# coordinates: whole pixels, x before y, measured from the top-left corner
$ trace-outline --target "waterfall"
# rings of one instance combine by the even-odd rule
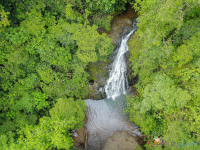
[[[125,57],[125,53],[128,52],[128,47],[127,42],[130,36],[137,28],[136,24],[136,20],[134,20],[133,23],[133,28],[129,34],[124,37],[122,37],[122,41],[117,53],[117,55],[112,65],[112,69],[109,75],[109,78],[106,85],[105,86],[105,90],[107,97],[108,98],[112,98],[113,100],[118,96],[122,94],[126,94],[126,91],[128,87],[128,80],[126,74],[127,74],[126,63]]]
[[[105,87],[105,91],[107,95],[107,98],[102,100],[94,100],[88,99],[84,101],[87,106],[86,115],[88,119],[86,126],[89,133],[87,150],[100,150],[104,144],[105,140],[115,132],[121,130],[128,131],[131,135],[142,134],[141,133],[133,131],[133,128],[138,128],[135,124],[129,120],[129,116],[123,114],[123,111],[126,106],[124,99],[125,99],[126,90],[128,85],[128,81],[126,75],[126,69],[125,54],[128,50],[127,41],[130,36],[137,28],[136,23],[136,20],[133,21],[133,27],[131,31],[127,35],[122,38],[121,44],[117,50],[117,54],[115,59],[112,64],[112,69],[109,75],[109,78]]]

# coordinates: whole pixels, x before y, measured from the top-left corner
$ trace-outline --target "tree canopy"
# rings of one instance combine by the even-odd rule
[[[76,1],[78,5],[74,6],[74,1],[53,0],[49,1],[45,0],[44,1],[36,0],[21,1],[9,0],[0,4],[0,17],[1,21],[0,26],[0,67],[1,71],[0,76],[0,93],[1,97],[0,104],[0,138],[1,140],[0,149],[70,149],[73,145],[73,140],[70,133],[72,129],[79,129],[83,126],[85,115],[86,106],[83,100],[88,93],[89,75],[87,71],[87,67],[90,62],[105,61],[112,52],[113,48],[112,41],[105,33],[101,35],[96,31],[99,26],[98,23],[94,24],[88,15],[102,12],[102,14],[108,13],[107,4],[112,10],[112,14],[116,10],[124,9],[125,3],[122,7],[114,1],[112,7],[109,3],[99,2],[105,5],[100,8],[90,7],[87,2]]]
[[[129,41],[129,43],[136,41],[138,42],[133,44],[129,50],[131,54],[130,60],[134,71],[133,75],[139,75],[139,82],[135,85],[139,93],[137,96],[131,97],[127,97],[127,108],[125,112],[130,114],[130,119],[138,125],[145,134],[152,138],[153,135],[160,136],[167,142],[172,141],[190,143],[198,142],[194,147],[190,146],[181,146],[180,149],[198,149],[200,142],[199,117],[196,117],[199,115],[200,85],[200,65],[200,45],[199,38],[200,4],[198,0],[166,0],[162,1],[158,0],[151,1],[145,0],[137,0],[131,4],[139,12],[138,23],[138,28],[134,41]],[[177,149],[173,147],[161,146],[155,149]],[[146,149],[154,149],[155,147],[152,147],[146,144]]]

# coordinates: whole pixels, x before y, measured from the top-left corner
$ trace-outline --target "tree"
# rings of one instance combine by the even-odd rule
[[[5,27],[10,25],[10,23],[8,19],[7,15],[11,13],[7,12],[6,11],[5,13],[4,8],[0,3],[0,13],[1,17],[0,20],[1,18],[0,29],[0,33],[2,31],[2,27]]]
[[[78,129],[82,127],[83,125],[83,119],[85,118],[85,114],[84,113],[86,109],[86,107],[85,102],[79,99],[79,100],[74,101],[74,99],[72,98],[66,99],[59,98],[61,99],[58,99],[56,104],[50,111],[51,118],[59,118],[61,120],[68,120],[73,117],[75,117],[76,123],[76,125],[75,123],[73,128],[73,126],[71,126],[73,130],[74,127],[77,128]],[[69,113],[66,113],[67,112]]]
[[[16,1],[10,0],[3,3],[5,9],[0,5],[1,22],[0,27],[0,94],[1,98],[0,103],[0,127],[1,149],[43,149],[62,148],[69,149],[73,144],[69,132],[73,129],[80,129],[83,125],[84,113],[86,106],[82,100],[88,93],[89,74],[86,69],[89,62],[105,61],[111,53],[113,48],[111,39],[106,36],[106,34],[99,35],[97,31],[97,26],[92,24],[90,18],[90,14],[94,13],[94,10],[90,11],[86,9],[86,5],[79,9],[71,5],[75,2],[59,0],[42,1],[38,0],[34,1]],[[8,11],[10,10],[10,16]]]
[[[20,136],[17,142],[12,142],[10,145],[9,149],[50,149],[55,148],[59,149],[63,148],[68,149],[73,145],[72,141],[74,140],[70,136],[69,130],[75,128],[80,129],[83,125],[83,120],[85,116],[84,111],[86,110],[86,106],[84,101],[80,100],[78,100],[75,102],[73,98],[59,98],[56,103],[54,107],[50,110],[50,116],[52,117],[45,117],[45,116],[40,119],[39,125],[33,126],[34,125],[29,125],[23,126],[21,130],[20,129],[18,133]],[[5,145],[6,141],[4,141]]]
[[[26,126],[21,129],[18,133],[20,136],[16,143],[12,143],[9,148],[10,149],[36,149],[49,149],[56,148],[60,149],[63,148],[68,149],[73,145],[72,142],[73,140],[71,136],[70,138],[70,134],[66,133],[66,130],[69,130],[70,128],[71,123],[76,121],[72,118],[69,119],[71,120],[52,120],[52,119],[48,117],[44,117],[40,119],[40,124],[33,127],[34,126]]]
[[[77,46],[78,44],[78,49],[76,53],[78,59],[79,59],[83,62],[95,62],[98,60],[106,60],[106,57],[104,56],[109,56],[112,52],[113,47],[110,43],[113,41],[109,38],[107,38],[105,34],[99,35],[97,31],[97,26],[93,25],[95,26],[90,27],[88,24],[86,28],[83,28],[83,25],[79,24],[73,24],[69,27],[68,32],[73,33],[73,39],[76,40]]]
[[[179,110],[185,107],[191,98],[191,94],[190,96],[187,91],[176,87],[171,79],[165,75],[156,75],[154,78],[153,84],[149,84],[144,88],[144,92],[141,98],[136,98],[136,102],[134,97],[132,100],[128,99],[128,105],[130,108],[126,111],[130,111],[130,115],[133,121],[140,126],[143,131],[147,134],[153,133],[153,131],[161,134],[162,133],[164,128],[155,130],[157,125],[158,126],[162,127],[165,121],[164,122],[165,117],[164,116],[173,114],[176,109]]]

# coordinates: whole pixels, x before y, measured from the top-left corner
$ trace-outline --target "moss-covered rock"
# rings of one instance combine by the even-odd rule
[[[110,60],[106,60],[108,61],[100,62],[90,63],[88,66],[88,71],[90,75],[89,78],[89,80],[93,80],[93,85],[89,85],[89,93],[86,97],[86,99],[93,99],[97,100],[102,99],[106,97],[106,95],[104,91],[104,87],[109,77],[109,70],[108,66],[111,62]]]
[[[140,41],[139,42],[139,38],[136,34],[132,34],[134,35],[131,35],[129,39],[128,44],[130,56],[130,58],[128,59],[133,60],[138,59],[139,55],[139,50],[141,49],[142,45]]]
[[[133,75],[133,66],[131,64],[133,60],[134,62],[134,59],[138,59],[139,55],[139,51],[141,47],[141,43],[139,41],[138,36],[137,38],[136,34],[132,34],[134,35],[131,35],[128,42],[129,52],[127,55],[127,74],[128,78],[129,86],[132,86],[137,83],[138,79],[138,77]]]
[[[107,77],[108,75],[107,76],[108,70],[108,66],[111,62],[112,61],[108,60],[104,62],[100,62],[90,63],[88,66],[88,72],[90,73],[89,80],[94,80],[94,81],[101,77]]]
[[[136,34],[132,34],[134,35],[131,35],[128,42],[129,52],[127,56],[127,73],[129,85],[129,87],[128,91],[129,95],[133,96],[134,95],[138,95],[137,89],[133,86],[138,82],[139,78],[138,76],[134,76],[133,73],[134,72],[132,64],[131,64],[134,60],[139,58],[139,53],[142,45],[140,41],[139,42],[139,38]]]

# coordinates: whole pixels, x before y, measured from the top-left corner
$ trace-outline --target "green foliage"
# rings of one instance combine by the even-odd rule
[[[133,4],[135,9],[139,11],[138,24],[138,29],[135,34],[137,38],[129,41],[129,45],[135,47],[130,49],[131,56],[129,60],[131,63],[134,71],[134,75],[139,75],[139,82],[134,86],[138,88],[139,95],[132,98],[128,97],[127,102],[128,107],[125,112],[130,114],[130,119],[137,124],[146,135],[159,135],[164,138],[165,141],[180,141],[188,143],[200,142],[199,133],[199,102],[200,96],[199,92],[200,88],[200,70],[200,62],[199,27],[199,2],[196,0],[189,0],[173,1],[169,0],[163,1],[155,0],[157,1],[138,0]],[[174,147],[167,148],[167,146],[161,147],[151,147],[146,143],[146,149],[179,149]],[[180,147],[180,149],[197,149],[200,147],[198,145],[193,147],[189,146]]]
[[[73,140],[70,136],[69,130],[74,128],[78,129],[82,127],[83,125],[83,120],[85,116],[84,111],[86,110],[86,106],[84,101],[80,100],[80,99],[75,102],[73,98],[59,98],[54,106],[50,111],[50,116],[52,117],[45,117],[45,116],[40,119],[40,121],[39,125],[34,126],[30,125],[23,126],[23,127],[18,133],[20,136],[17,142],[15,143],[11,143],[9,148],[12,149],[49,149],[56,148],[60,149],[62,148],[69,149],[73,144],[72,145]],[[6,141],[3,142],[6,143]]]
[[[83,120],[85,116],[84,111],[86,110],[86,106],[84,101],[80,100],[80,99],[75,102],[73,98],[68,98],[70,99],[65,98],[62,98],[58,99],[56,104],[50,111],[50,113],[51,117],[45,117],[45,116],[40,119],[39,125],[37,125],[33,126],[32,124],[28,125],[27,124],[29,123],[21,123],[23,124],[17,123],[21,125],[21,129],[16,133],[20,136],[19,137],[15,143],[14,138],[14,133],[11,132],[12,129],[7,129],[12,127],[9,125],[13,122],[8,122],[4,123],[4,128],[1,126],[1,130],[5,129],[4,130],[5,134],[0,135],[1,143],[1,148],[6,149],[50,149],[55,148],[62,149],[60,148],[68,149],[73,145],[72,143],[73,139],[70,136],[69,130],[76,128],[78,129],[82,127],[83,125]],[[19,114],[17,114],[17,120],[19,121]],[[33,119],[30,115],[30,120]],[[24,118],[20,120],[23,122]]]
[[[0,16],[1,21],[0,26],[0,33],[2,31],[2,27],[5,27],[10,25],[10,23],[8,19],[7,15],[11,13],[7,12],[6,11],[5,13],[4,8],[0,3],[0,12],[1,18]]]
[[[93,0],[86,0],[85,5],[89,11],[93,11],[94,12],[99,10],[101,12],[106,13],[110,13],[121,10],[125,10],[125,3],[128,1],[126,0],[121,0],[123,1],[117,0],[106,0],[108,1],[101,0],[97,1]]]
[[[76,18],[76,16],[72,8],[73,5],[72,4],[68,4],[66,7],[66,19],[73,20],[77,19]]]
[[[43,21],[41,13],[36,11],[35,9],[31,9],[29,14],[28,12],[26,15],[26,20],[25,20],[20,23],[21,25],[21,26],[25,27],[26,31],[27,29],[28,34],[34,35],[35,36],[39,36],[42,30],[43,32],[45,28],[44,29],[45,22]]]
[[[178,66],[179,67],[180,67],[185,64],[192,60],[193,59],[192,54],[192,52],[190,52],[186,45],[180,45],[182,46],[177,49],[177,53],[174,54],[173,60],[177,62],[178,61],[179,61]]]
[[[155,76],[153,84],[148,84],[144,89],[143,98],[138,101],[133,101],[136,99],[129,100],[130,102],[129,106],[129,110],[132,109],[131,113],[131,117],[134,117],[133,121],[143,129],[141,130],[147,134],[151,133],[156,132],[162,133],[163,128],[161,129],[160,129],[155,126],[163,125],[164,122],[161,114],[165,114],[165,115],[173,113],[175,109],[179,109],[184,107],[191,98],[191,96],[185,91],[181,89],[174,86],[174,82],[166,76],[160,75],[156,75],[158,76]],[[145,127],[148,126],[148,128]]]
[[[73,5],[71,4],[67,4],[66,9],[66,20],[67,18],[69,22],[74,22],[75,21],[79,23],[83,23],[86,18],[87,20],[87,18],[89,14],[86,14],[86,16],[84,16],[80,13],[76,11],[75,12],[72,8]]]
[[[16,126],[15,126],[14,122],[7,120],[9,121],[4,121],[4,122],[0,127],[0,134],[5,134],[9,132],[10,131],[15,131],[16,130]]]
[[[106,31],[110,31],[111,29],[111,21],[113,18],[113,16],[109,15],[105,16],[102,16],[98,14],[97,14],[93,16],[93,22],[94,24],[99,26],[100,27],[105,28]]]
[[[36,106],[37,110],[39,110],[44,109],[44,108],[49,106],[49,104],[46,100],[48,97],[49,96],[44,93],[39,92],[41,91],[36,91],[32,93],[32,97],[34,97],[33,101],[35,106]]]
[[[11,110],[12,111],[7,112],[6,117],[7,115],[8,120],[15,119],[16,117],[15,113]]]
[[[129,51],[131,55],[130,58],[130,60],[133,60],[138,59],[139,55],[139,51],[141,48],[142,44],[139,40],[139,37],[135,34],[131,37],[130,38],[128,42]]]
[[[9,149],[24,149],[22,150],[29,149],[49,149],[56,148],[60,149],[63,148],[68,149],[73,145],[72,142],[73,140],[71,136],[70,138],[70,134],[66,133],[67,132],[65,131],[70,129],[71,122],[72,123],[74,122],[74,118],[70,118],[70,120],[54,120],[48,117],[44,117],[40,119],[40,124],[36,126],[25,126],[17,133],[21,135],[20,136],[17,142],[10,145]]]
[[[76,120],[76,124],[75,124],[71,125],[72,130],[75,126],[76,129],[77,127],[78,126],[79,128],[83,126],[83,122],[82,121],[85,117],[84,111],[85,113],[86,107],[85,102],[81,100],[80,99],[75,102],[73,98],[66,99],[59,98],[61,99],[58,99],[56,104],[50,111],[51,118],[59,118],[61,120],[68,120],[73,117],[75,117]],[[79,125],[80,124],[81,122],[81,125]],[[67,112],[69,113],[66,113]]]
[[[198,36],[193,36],[188,40],[183,42],[185,43],[181,45],[181,46],[177,48],[177,52],[173,54],[175,55],[171,57],[173,58],[173,60],[177,62],[178,60],[178,67],[180,67],[185,64],[186,64],[192,60],[194,56],[195,57],[199,57],[199,42],[196,40],[199,39],[200,32],[198,32]]]
[[[179,71],[181,79],[185,82],[191,81],[189,82],[194,81],[195,81],[194,78],[198,78],[199,76],[199,68],[195,69],[183,68],[185,69],[183,69]]]
[[[200,15],[200,10],[199,12],[200,9],[198,4],[197,1],[190,1],[194,3],[188,7],[185,7],[185,12],[184,21],[190,20],[193,19],[197,19]],[[188,30],[190,30],[189,28]]]
[[[136,148],[136,150],[142,150],[142,148],[139,144]]]
[[[13,142],[14,144],[14,134],[10,131],[5,134],[2,134],[0,137],[0,149],[4,149],[5,150],[9,149],[9,144],[10,146]]]
[[[200,28],[200,20],[198,19],[190,19],[192,20],[187,20],[181,27],[179,31],[175,36],[174,34],[173,40],[173,44],[176,46],[181,46],[179,45],[183,43],[183,41],[185,41],[191,38],[191,36],[197,35]]]
[[[0,103],[0,137],[1,141],[0,149],[66,149],[70,149],[73,144],[69,131],[73,129],[78,129],[82,128],[85,115],[86,105],[82,100],[88,93],[89,74],[86,70],[89,62],[105,61],[113,51],[112,40],[105,35],[107,34],[98,35],[97,26],[92,24],[90,19],[92,14],[103,12],[99,6],[96,13],[93,9],[89,9],[85,3],[80,1],[77,6],[73,5],[75,1],[52,0],[20,1],[9,0],[3,2],[3,6],[0,5],[1,22],[0,27],[0,86],[0,94],[1,98]],[[109,16],[101,22],[103,27],[110,28],[110,22],[113,17]]]
[[[95,62],[98,60],[102,61],[103,59],[104,61],[108,58],[104,56],[107,56],[112,53],[113,45],[111,44],[112,40],[109,38],[107,38],[106,34],[99,35],[97,31],[96,32],[97,27],[96,25],[92,26],[88,26],[85,28],[83,28],[83,25],[79,24],[72,24],[70,30],[68,30],[69,32],[74,33],[73,36],[73,38],[76,42],[78,46],[78,49],[76,53],[78,59],[79,59],[83,62]]]
[[[142,108],[142,112],[145,112],[150,110],[151,109],[150,105],[151,106],[154,111],[161,110],[165,110],[169,113],[171,113],[172,110],[176,108],[183,108],[186,103],[191,99],[191,96],[186,92],[188,91],[183,91],[183,90],[174,86],[173,80],[171,80],[165,76],[157,75],[155,78],[153,85],[147,85],[144,90],[144,98],[142,102],[142,107],[147,106],[147,102],[149,107],[150,108]]]

